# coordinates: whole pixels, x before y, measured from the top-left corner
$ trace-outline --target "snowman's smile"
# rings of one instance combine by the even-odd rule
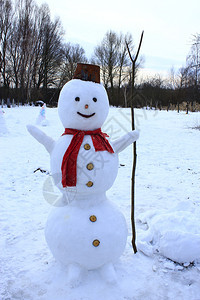
[[[86,115],[79,112],[77,112],[77,114],[85,118],[89,118],[95,115],[95,113],[94,113],[90,115]]]

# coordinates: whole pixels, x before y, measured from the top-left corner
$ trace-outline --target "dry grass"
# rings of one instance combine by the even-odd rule
[[[193,107],[190,103],[188,108],[189,112],[200,112],[200,104],[195,102],[194,101]],[[186,113],[187,109],[187,102],[183,102],[179,104],[179,110],[181,111],[185,111]],[[171,104],[169,108],[169,110],[178,110],[178,105],[173,105]],[[167,107],[162,107],[162,109],[167,110]]]

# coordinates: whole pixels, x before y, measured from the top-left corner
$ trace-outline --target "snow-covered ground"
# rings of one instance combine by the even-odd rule
[[[170,299],[200,300],[200,131],[191,128],[200,125],[200,113],[191,113],[187,116],[184,112],[139,110],[135,110],[137,127],[140,131],[140,138],[137,143],[136,198],[136,210],[135,214],[136,222],[138,252],[134,256],[131,245],[130,200],[130,190],[132,166],[132,146],[120,154],[120,163],[118,176],[111,190],[107,192],[108,197],[118,205],[126,218],[129,230],[129,235],[126,249],[122,257],[115,265],[118,280],[117,284],[112,286],[105,283],[97,271],[90,271],[80,286],[72,289],[67,285],[66,270],[55,261],[46,244],[44,237],[44,229],[47,217],[51,207],[50,203],[58,193],[51,184],[51,178],[48,174],[37,169],[49,171],[49,157],[45,149],[30,136],[26,129],[26,124],[35,124],[40,108],[36,107],[17,107],[9,109],[4,108],[4,116],[8,132],[1,135],[0,140],[0,187],[1,191],[0,226],[0,300],[26,299],[45,300],[89,300],[93,299],[102,300],[165,300]],[[112,108],[103,129],[110,135],[111,139],[115,139],[131,129],[130,120],[130,110]],[[57,114],[57,109],[47,109],[46,114],[48,126],[40,126],[46,133],[56,139],[62,134],[63,130]]]

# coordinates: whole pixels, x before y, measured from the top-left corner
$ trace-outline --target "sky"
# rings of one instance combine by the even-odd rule
[[[137,46],[139,42],[141,33],[144,29],[144,35],[143,42],[140,54],[144,57],[142,73],[147,74],[169,74],[172,67],[176,70],[185,65],[186,57],[189,52],[192,42],[192,36],[200,32],[200,17],[199,19],[200,4],[200,0],[163,0],[141,0],[137,1],[133,0],[110,0],[103,0],[99,1],[91,0],[36,0],[37,4],[47,3],[50,9],[52,18],[59,16],[65,31],[65,37],[66,42],[79,43],[84,49],[88,58],[92,56],[94,49],[102,40],[107,31],[112,30],[116,32],[125,34],[128,32],[132,34],[135,45]]]

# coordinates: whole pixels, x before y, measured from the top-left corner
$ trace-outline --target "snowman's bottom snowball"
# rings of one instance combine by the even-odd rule
[[[110,201],[106,200],[95,206],[85,209],[71,205],[54,208],[49,216],[46,227],[45,234],[47,243],[54,257],[63,264],[67,265],[71,263],[76,263],[89,270],[98,268],[117,259],[123,252],[126,244],[127,236],[127,228],[124,216],[122,214]],[[96,239],[101,243],[96,248],[93,244]],[[96,221],[92,222],[90,219],[91,215],[96,217]]]

